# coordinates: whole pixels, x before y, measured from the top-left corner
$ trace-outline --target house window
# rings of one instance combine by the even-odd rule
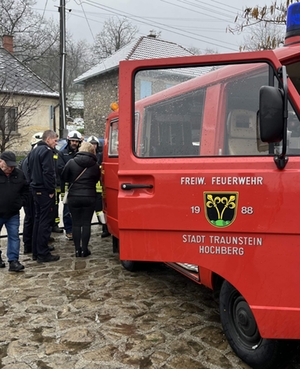
[[[11,107],[0,107],[0,126],[2,130],[4,129],[6,133],[15,132],[17,132],[17,108]]]
[[[140,97],[141,99],[151,95],[152,93],[152,83],[148,81],[142,80],[141,81],[141,86]]]

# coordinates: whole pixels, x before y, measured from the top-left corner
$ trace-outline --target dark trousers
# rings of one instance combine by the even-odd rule
[[[34,205],[34,201],[32,191],[30,187],[29,193],[29,197],[27,206],[24,206],[24,210],[25,214],[23,226],[23,236],[24,250],[26,249],[27,253],[32,251],[32,238],[33,234],[34,218],[35,214]]]
[[[82,247],[83,251],[87,250],[91,232],[91,223],[93,214],[95,207],[95,197],[79,197],[69,196],[68,200],[68,204],[72,215],[73,225],[73,232],[72,232],[75,248],[77,251]]]
[[[51,233],[52,224],[53,220],[55,203],[55,195],[51,198],[46,190],[33,190],[33,194],[35,210],[35,215],[33,233],[32,252],[33,256],[43,258],[47,257],[50,253],[48,243]]]

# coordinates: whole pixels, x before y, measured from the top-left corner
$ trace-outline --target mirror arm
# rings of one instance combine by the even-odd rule
[[[287,76],[286,68],[287,67],[283,66],[278,69],[278,73],[279,75],[282,79],[283,87],[282,91],[283,97],[283,131],[282,150],[281,154],[274,157],[274,160],[276,164],[277,168],[281,170],[284,169],[288,161],[288,157],[286,156],[287,144],[287,129],[288,107],[288,102],[287,95],[288,97]]]

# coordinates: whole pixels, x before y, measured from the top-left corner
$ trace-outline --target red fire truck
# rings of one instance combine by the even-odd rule
[[[119,252],[124,267],[132,271],[138,261],[164,262],[198,283],[219,292],[221,323],[231,347],[240,358],[253,368],[273,368],[278,361],[279,345],[291,339],[300,339],[300,216],[297,212],[300,206],[300,3],[295,3],[288,8],[287,32],[284,46],[272,51],[129,61],[120,62],[120,81],[119,110],[108,116],[103,161],[104,203],[108,226],[113,238],[113,249]]]

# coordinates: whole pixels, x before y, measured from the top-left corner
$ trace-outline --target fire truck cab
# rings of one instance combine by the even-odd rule
[[[300,165],[300,26],[299,22],[300,2],[289,6],[285,46],[272,51],[144,60],[126,61],[120,63],[120,83],[119,110],[108,117],[107,122],[102,170],[104,190],[104,206],[109,230],[113,237],[114,250],[119,252],[123,265],[128,269],[133,269],[136,261],[157,261],[164,262],[195,281],[219,292],[221,321],[226,336],[232,348],[238,356],[253,368],[273,368],[278,358],[278,346],[282,339],[300,339],[300,281],[299,264],[300,260],[299,193]]]

